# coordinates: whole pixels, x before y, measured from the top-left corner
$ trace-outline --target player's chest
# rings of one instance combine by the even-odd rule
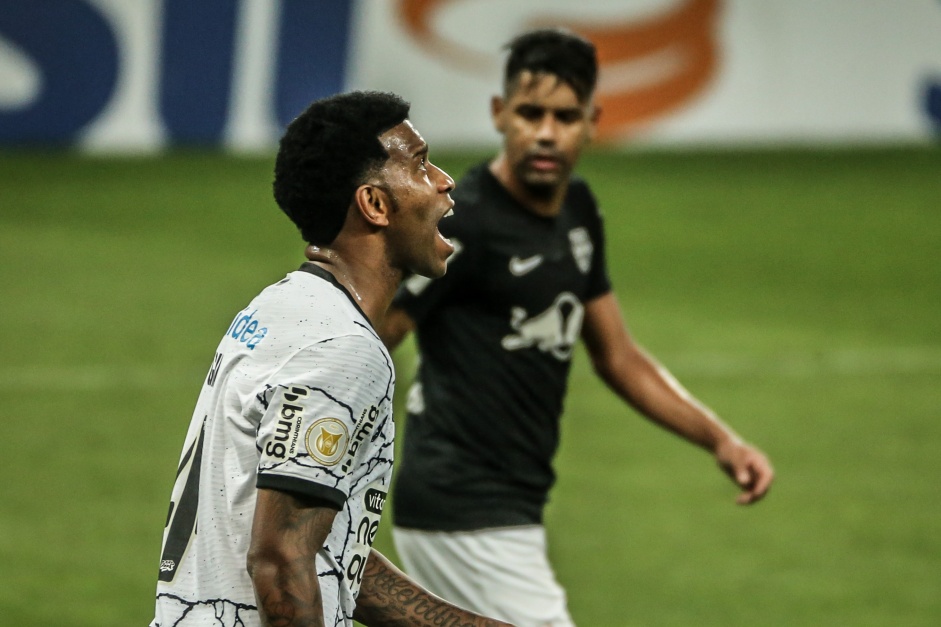
[[[581,298],[588,289],[596,245],[587,226],[568,221],[549,228],[518,228],[491,235],[484,244],[485,253],[478,278],[491,303],[496,306],[539,307],[551,302],[563,291]]]

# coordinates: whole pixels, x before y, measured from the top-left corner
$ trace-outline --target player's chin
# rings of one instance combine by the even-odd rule
[[[443,238],[436,238],[434,251],[427,255],[419,262],[412,264],[412,272],[431,279],[440,278],[446,273],[447,267],[447,261],[454,249],[452,245]]]
[[[548,195],[554,192],[562,183],[564,179],[563,173],[559,170],[554,170],[550,171],[528,171],[523,181],[525,185],[530,191],[539,195]]]
[[[447,270],[447,261],[454,252],[454,248],[449,241],[440,237],[436,243],[436,257],[433,270],[435,274],[434,274],[433,278],[437,278],[444,275]]]
[[[430,279],[436,279],[445,275],[447,268],[446,260],[439,258],[411,267],[412,272]]]

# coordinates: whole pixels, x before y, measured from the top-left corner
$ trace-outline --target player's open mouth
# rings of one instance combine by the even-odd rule
[[[438,237],[453,252],[453,245],[449,239],[444,237],[440,230],[436,228],[436,233]],[[453,201],[448,209],[446,213],[442,215],[441,219],[453,216],[454,214],[453,205]]]

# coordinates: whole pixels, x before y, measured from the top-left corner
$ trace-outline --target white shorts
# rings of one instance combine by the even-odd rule
[[[466,532],[433,532],[400,528],[393,528],[393,539],[405,571],[414,579],[432,592],[457,605],[484,615],[512,623],[518,627],[575,627],[567,608],[565,591],[558,583],[547,557],[545,529],[541,526],[525,526]]]

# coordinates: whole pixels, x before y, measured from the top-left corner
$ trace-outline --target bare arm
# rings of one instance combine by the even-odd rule
[[[507,623],[487,618],[460,608],[428,592],[389,562],[383,555],[373,549],[368,558],[354,616],[356,620],[370,627],[437,627],[443,625],[451,627],[509,627]]]
[[[738,499],[739,504],[751,504],[764,496],[773,480],[773,471],[765,455],[759,450],[745,443],[710,410],[698,401],[663,367],[634,342],[626,328],[616,299],[611,292],[586,303],[585,320],[582,334],[596,372],[619,396],[651,420],[711,452],[721,467],[743,490]]]
[[[328,536],[337,512],[332,508],[310,503],[289,493],[268,489],[259,489],[254,517],[247,565],[253,584],[262,625],[284,627],[323,627],[323,610],[319,583],[316,570],[315,557]]]
[[[394,350],[416,326],[414,320],[404,310],[394,306],[390,306],[378,330],[381,339],[388,349],[390,351]]]

